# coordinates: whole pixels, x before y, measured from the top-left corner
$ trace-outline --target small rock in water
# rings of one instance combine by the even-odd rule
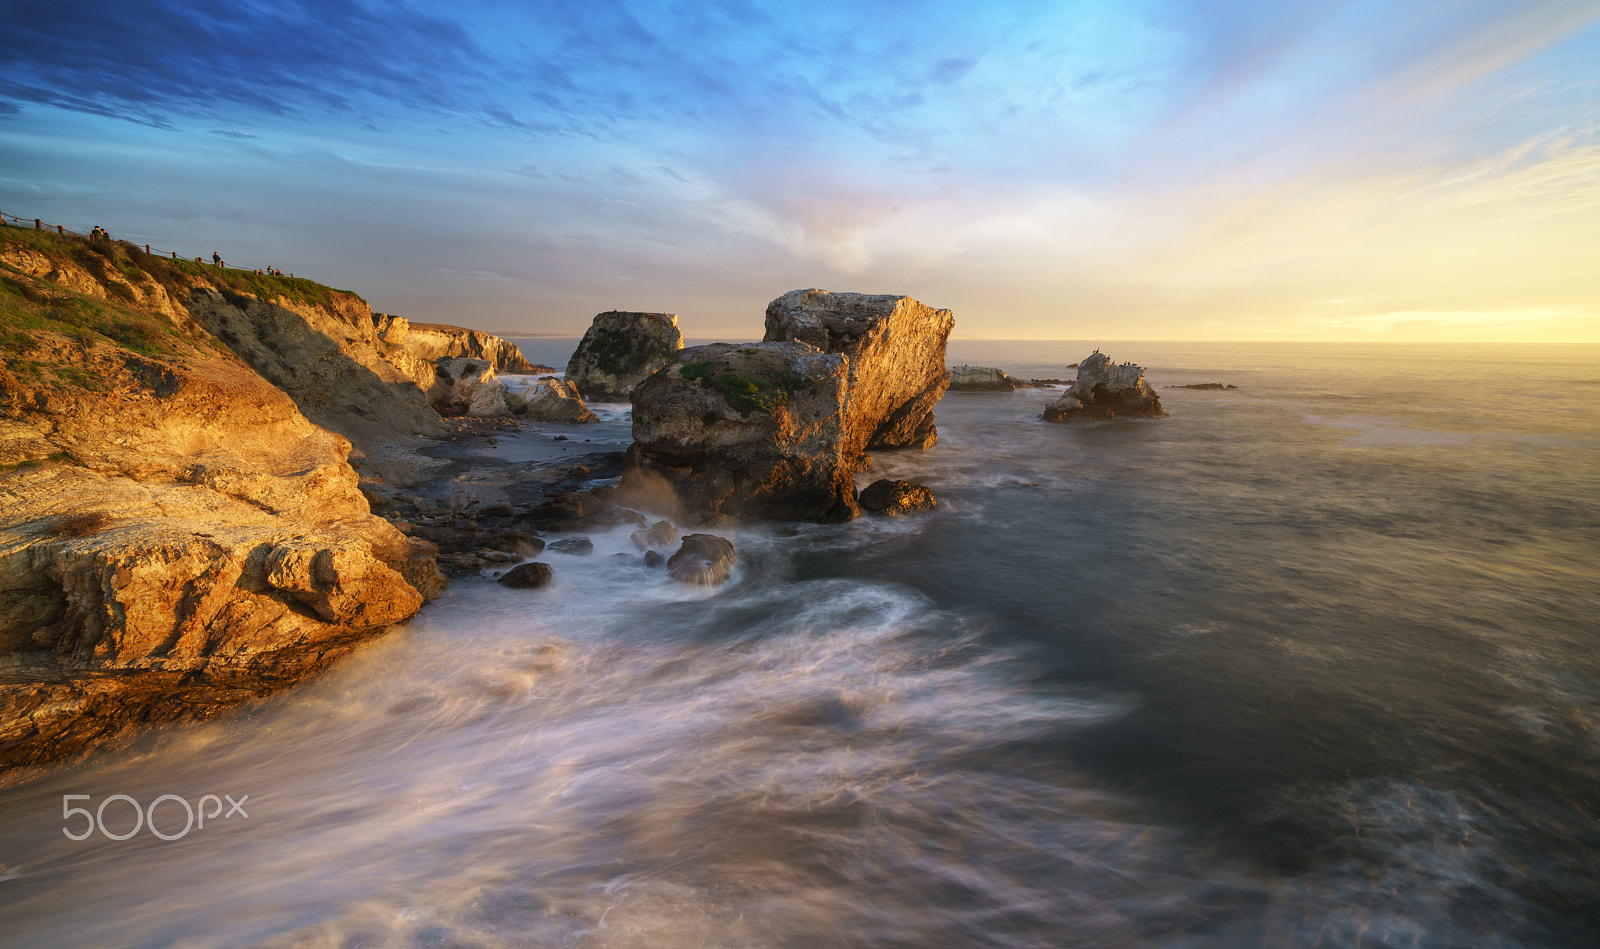
[[[558,435],[553,437],[552,441],[565,441],[569,440],[567,436],[563,435]]]
[[[526,557],[536,556],[545,549],[545,541],[525,531],[513,530],[502,530],[492,534],[482,542],[482,546],[491,550],[503,551]]]
[[[870,485],[859,494],[858,503],[863,510],[897,517],[932,509],[937,506],[937,501],[925,486],[901,480],[881,479]]]
[[[726,581],[731,574],[736,558],[734,546],[729,540],[715,535],[698,533],[684,536],[682,546],[667,562],[668,574],[678,581],[691,584],[712,585]]]
[[[503,585],[515,588],[537,588],[546,586],[552,582],[552,571],[548,564],[541,562],[533,562],[518,565],[499,578],[498,582]]]
[[[644,555],[643,560],[644,566],[653,568],[660,566],[665,562],[664,556],[656,550],[649,550]]]
[[[659,520],[649,528],[635,531],[630,535],[635,546],[642,550],[658,547],[667,547],[679,541],[680,537],[678,530],[669,522],[665,520]]]
[[[1200,390],[1236,390],[1238,387],[1232,384],[1225,385],[1221,383],[1214,383],[1208,383],[1173,385],[1166,386],[1166,388],[1174,388]]]
[[[556,541],[547,545],[546,550],[577,556],[584,556],[592,554],[594,547],[593,543],[589,538],[579,537]]]

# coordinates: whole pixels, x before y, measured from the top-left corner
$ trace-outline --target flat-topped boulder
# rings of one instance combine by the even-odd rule
[[[1029,384],[1019,382],[1001,369],[994,367],[982,367],[963,364],[951,368],[950,391],[1014,391]]]
[[[847,452],[858,453],[870,450],[931,447],[938,439],[932,410],[949,386],[950,374],[945,367],[946,342],[955,321],[950,310],[930,308],[907,296],[807,289],[791,291],[770,302],[766,312],[766,341],[802,341],[826,353],[847,356],[850,394],[841,433]]]
[[[675,493],[690,520],[716,520],[722,516],[827,521],[845,521],[857,515],[852,476],[860,456],[845,436],[844,408],[849,390],[848,359],[840,354],[822,352],[808,343],[770,341],[753,344],[718,343],[679,350],[669,364],[633,390],[633,445],[629,451],[630,464],[656,472]]]
[[[1166,415],[1154,390],[1144,377],[1144,368],[1131,363],[1114,364],[1108,356],[1097,351],[1079,363],[1076,381],[1060,398],[1047,404],[1043,412],[1043,419],[1055,422],[1079,419],[1142,418],[1162,417]]]
[[[684,345],[676,314],[620,311],[598,313],[570,359],[565,372],[566,381],[574,384],[585,398],[596,401],[626,402],[636,386],[668,363]]]

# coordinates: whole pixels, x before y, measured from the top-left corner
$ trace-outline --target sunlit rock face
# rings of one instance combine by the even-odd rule
[[[596,316],[569,361],[565,374],[566,381],[576,385],[582,396],[593,401],[626,402],[635,387],[674,358],[683,345],[677,314],[611,311]]]
[[[599,419],[588,407],[573,384],[554,378],[547,378],[540,381],[525,397],[526,402],[525,417],[533,421],[574,424],[595,422]]]
[[[845,404],[849,388],[847,358],[798,342],[766,342],[744,345],[719,343],[680,350],[668,366],[653,375],[633,391],[633,438],[629,462],[663,477],[688,519],[714,522],[722,517],[842,521],[857,515],[852,477],[860,455],[847,447],[861,436],[846,434]]]
[[[1042,418],[1048,421],[1068,421],[1076,419],[1144,418],[1161,417],[1166,415],[1154,390],[1145,379],[1143,368],[1131,363],[1113,364],[1108,356],[1097,351],[1079,363],[1077,379],[1063,396],[1045,406]]]
[[[799,341],[848,358],[850,393],[843,427],[847,451],[930,447],[938,440],[932,410],[949,386],[950,374],[945,367],[946,342],[955,322],[951,310],[930,308],[907,296],[807,289],[791,291],[772,301],[766,309],[766,341]]]
[[[433,405],[441,414],[476,417],[502,416],[509,414],[510,409],[505,388],[496,375],[491,364],[488,360],[446,357],[437,360],[435,381],[428,394]]]
[[[488,333],[445,324],[411,322],[404,317],[374,312],[372,319],[379,338],[390,345],[400,347],[417,359],[429,363],[448,357],[481,359],[489,362],[498,373],[531,374],[537,371],[526,359],[516,344]]]
[[[82,296],[100,299],[96,327],[27,323],[7,337],[14,355],[0,371],[0,769],[62,758],[152,722],[204,714],[309,676],[356,643],[409,616],[444,588],[431,544],[412,540],[370,511],[349,460],[351,440],[308,420],[295,399],[249,366],[240,351],[268,360],[269,341],[284,346],[269,357],[308,403],[339,419],[349,401],[317,402],[338,379],[363,377],[354,357],[373,352],[358,324],[369,319],[360,298],[323,289],[320,304],[279,298],[273,305],[123,245],[106,242],[89,250],[103,256],[69,281],[21,273],[6,280],[67,312]],[[368,407],[368,417],[395,408],[403,422],[434,414],[404,401]],[[110,281],[110,273],[141,292],[107,290],[96,298],[81,281]],[[367,394],[390,388],[373,372]],[[47,265],[54,258],[49,247],[30,251]],[[62,267],[75,248],[62,244]],[[260,321],[247,332],[243,317]]]

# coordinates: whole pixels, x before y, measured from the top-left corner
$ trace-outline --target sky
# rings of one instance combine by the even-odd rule
[[[688,2],[452,0],[450,4],[206,0],[0,0],[0,210],[207,258],[216,250],[234,266],[279,268],[360,293],[379,311],[511,334],[580,335],[596,312],[613,309],[677,312],[688,337],[760,338],[766,302],[800,287],[905,294],[955,312],[957,338],[1600,342],[1600,1],[1470,0],[999,2]]]

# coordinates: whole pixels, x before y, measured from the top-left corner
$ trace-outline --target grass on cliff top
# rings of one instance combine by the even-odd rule
[[[743,377],[729,368],[715,374],[709,361],[685,363],[679,370],[680,377],[692,381],[699,380],[701,384],[720,392],[731,406],[745,416],[754,411],[770,413],[787,404],[793,393],[809,386],[809,381],[796,374],[763,372],[752,379]]]
[[[131,283],[146,284],[149,278],[124,259],[115,261],[78,246],[88,243],[71,238],[7,227],[0,235],[9,242],[15,231],[35,238],[26,242],[56,259],[69,258],[99,278],[114,298],[101,300],[57,286],[7,267],[0,267],[0,356],[12,371],[28,374],[28,355],[39,346],[32,332],[43,331],[61,333],[87,348],[102,339],[144,356],[155,357],[180,353],[188,346],[184,336],[161,319],[133,308],[133,296],[124,286],[106,280],[106,274],[114,269]]]
[[[148,277],[163,285],[180,306],[186,299],[190,278],[199,277],[221,289],[250,295],[269,302],[280,296],[299,304],[331,306],[337,293],[361,298],[351,291],[332,288],[302,277],[276,277],[233,268],[220,268],[188,258],[175,258],[145,253],[142,247],[126,241],[91,241],[75,235],[60,235],[52,231],[8,225],[0,228],[0,242],[26,245],[52,257],[72,260],[102,279],[109,267],[131,283],[138,284]]]

